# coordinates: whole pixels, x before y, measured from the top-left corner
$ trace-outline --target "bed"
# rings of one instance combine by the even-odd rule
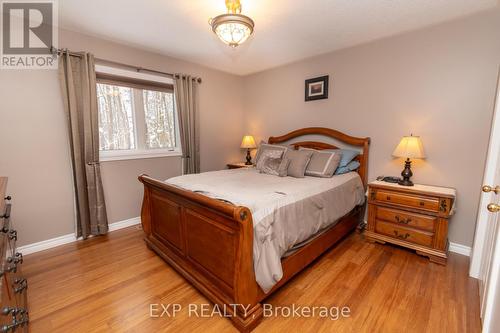
[[[360,164],[356,174],[351,173],[326,179],[307,177],[303,179],[283,179],[277,176],[263,175],[252,169],[238,169],[183,176],[162,181],[143,175],[138,178],[144,185],[144,196],[141,216],[146,244],[214,303],[229,310],[230,318],[237,329],[243,332],[251,331],[261,321],[263,313],[261,302],[350,232],[361,222],[364,214],[364,191],[366,187],[369,145],[371,139],[353,137],[332,129],[316,127],[300,129],[279,137],[270,137],[268,143],[275,144],[291,143],[294,148],[336,149],[334,144],[318,141],[294,141],[303,136],[327,137],[346,145],[358,147],[361,153],[356,158]],[[293,239],[284,231],[300,225]],[[306,223],[310,215],[314,215],[311,223]],[[270,225],[275,226],[271,236]]]

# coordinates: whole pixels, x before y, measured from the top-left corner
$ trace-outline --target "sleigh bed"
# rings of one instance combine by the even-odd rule
[[[185,189],[141,174],[138,179],[144,184],[144,196],[141,216],[146,245],[154,251],[181,274],[211,301],[219,306],[238,304],[230,318],[239,331],[248,332],[257,326],[263,315],[261,302],[350,232],[355,229],[364,216],[364,204],[358,205],[336,221],[332,226],[320,232],[303,245],[281,259],[282,277],[266,294],[257,284],[253,259],[254,226],[251,212],[248,207],[240,206]],[[363,185],[366,189],[369,146],[370,139],[353,137],[332,129],[316,127],[298,129],[282,136],[268,138],[270,144],[291,144],[296,150],[300,147],[318,149],[318,150],[339,148],[330,142],[340,142],[341,148],[345,146],[356,147],[361,153],[355,158],[361,163],[357,171]],[[315,141],[295,141],[303,135],[309,138],[327,137],[329,142]],[[229,305],[228,310],[232,311],[233,307]]]

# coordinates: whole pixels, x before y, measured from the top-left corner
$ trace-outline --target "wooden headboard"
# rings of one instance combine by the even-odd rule
[[[365,187],[367,188],[368,162],[370,138],[368,137],[363,138],[350,136],[336,130],[322,127],[310,127],[296,130],[281,136],[269,137],[268,142],[272,144],[282,143],[301,136],[308,135],[320,135],[335,139],[348,145],[362,147],[362,152],[354,159],[360,161],[360,166],[357,171],[361,178]],[[325,149],[337,149],[338,147],[328,143],[313,141],[301,141],[292,143],[295,149],[302,147],[316,149],[320,150]]]

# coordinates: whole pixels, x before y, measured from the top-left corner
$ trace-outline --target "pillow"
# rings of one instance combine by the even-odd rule
[[[310,161],[313,154],[313,150],[287,150],[285,154],[284,159],[289,159],[290,163],[288,167],[288,175],[297,178],[303,178],[305,175],[305,171]]]
[[[288,148],[284,146],[268,144],[263,141],[261,141],[255,157],[255,161],[256,165],[258,164],[260,159],[261,159],[262,155],[265,151],[273,151],[275,152],[272,156],[281,158]]]
[[[283,177],[287,176],[287,170],[290,163],[290,159],[284,158],[275,158],[267,156],[262,158],[260,173],[262,173],[279,176],[279,177]]]
[[[309,163],[306,168],[305,175],[325,178],[332,177],[335,171],[339,165],[342,155],[342,153],[338,151],[324,151],[301,147],[299,150],[308,150],[313,152],[311,159]]]
[[[345,167],[356,157],[360,154],[358,151],[347,149],[335,149],[326,151],[336,151],[341,153],[342,155],[339,165],[339,169],[341,167]]]
[[[338,175],[343,174],[348,172],[353,171],[359,168],[360,164],[360,162],[358,161],[350,161],[346,166],[342,167],[338,167],[336,171],[335,170],[335,175]]]
[[[259,171],[262,170],[265,160],[269,158],[282,159],[283,151],[274,149],[266,149],[261,152],[259,156],[259,160],[257,161],[256,162],[256,167]]]

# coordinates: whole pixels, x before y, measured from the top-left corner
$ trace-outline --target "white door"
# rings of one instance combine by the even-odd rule
[[[483,332],[500,332],[500,330],[496,330],[492,327],[500,328],[500,299],[497,298],[500,293],[500,234],[499,230],[500,212],[500,159],[497,159],[497,166],[494,186],[484,187],[488,191],[485,197],[489,197],[489,202],[486,207],[480,207],[480,209],[486,209],[489,215],[487,233],[487,240],[484,247],[481,269],[480,284],[483,286],[480,289],[481,315],[483,322]],[[499,151],[496,157],[500,156]]]
[[[500,293],[500,233],[499,229],[500,221],[500,105],[500,81],[497,87],[497,93],[489,146],[484,179],[483,193],[481,197],[470,272],[470,275],[479,278],[480,294],[481,315],[484,333],[494,332],[500,325],[500,299],[497,298]]]

